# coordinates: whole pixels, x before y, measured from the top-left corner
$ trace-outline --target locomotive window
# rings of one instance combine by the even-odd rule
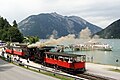
[[[55,56],[55,59],[58,60],[58,56]]]
[[[54,59],[54,55],[51,55],[51,58]]]
[[[50,55],[47,55],[48,58],[50,58]]]

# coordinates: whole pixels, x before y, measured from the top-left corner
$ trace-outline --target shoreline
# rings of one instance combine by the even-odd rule
[[[92,74],[98,75],[102,76],[107,77],[118,80],[120,79],[120,75],[119,77],[120,73],[120,72],[118,72],[110,70],[111,69],[115,70],[116,69],[116,66],[106,65],[93,63],[86,63],[86,69],[87,71],[85,72]],[[117,69],[119,69],[120,71],[120,67],[117,67]]]
[[[118,67],[120,70],[120,66],[118,66],[107,64],[98,63],[92,62],[86,62],[86,64],[89,63],[101,65],[113,67]]]

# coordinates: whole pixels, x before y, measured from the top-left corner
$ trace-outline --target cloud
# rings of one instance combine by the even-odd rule
[[[0,15],[6,18],[12,23],[13,20],[16,19],[18,23],[19,22],[25,18],[31,15],[36,15],[42,13],[58,12],[58,13],[66,16],[67,15],[75,15],[81,17],[86,20],[92,22],[92,23],[104,28],[105,27],[110,23],[111,23],[119,18],[120,18],[119,16],[120,10],[119,11],[120,5],[120,0],[0,0]]]

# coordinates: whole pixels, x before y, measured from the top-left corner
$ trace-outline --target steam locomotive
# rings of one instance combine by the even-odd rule
[[[53,67],[58,69],[65,70],[69,72],[85,72],[85,64],[86,56],[84,55],[70,54],[63,52],[51,52],[50,50],[54,48],[53,46],[45,46],[40,48],[34,47],[28,48],[27,46],[23,45],[19,45],[19,47],[15,47],[11,46],[7,47],[6,48],[5,52],[13,55],[17,55],[24,58],[28,59],[28,58],[32,61],[34,61],[44,65],[47,66]]]

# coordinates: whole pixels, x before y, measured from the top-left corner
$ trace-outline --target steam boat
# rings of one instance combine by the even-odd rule
[[[112,51],[112,47],[108,44],[103,44],[99,42],[95,42],[89,41],[89,42],[82,44],[78,44],[73,46],[73,47],[75,51],[82,50],[80,51],[84,50],[91,51],[91,50],[95,50],[108,51]]]

